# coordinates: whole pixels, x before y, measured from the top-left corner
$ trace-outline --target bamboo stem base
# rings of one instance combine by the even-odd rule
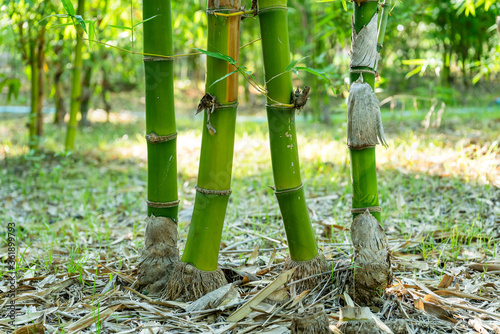
[[[354,248],[354,260],[355,266],[353,276],[353,284],[351,287],[351,296],[353,296],[355,301],[361,305],[378,305],[382,303],[382,299],[385,294],[385,290],[392,280],[392,275],[390,257],[385,231],[375,217],[368,212],[366,212],[357,216],[351,226],[351,237]]]
[[[318,253],[318,255],[312,259],[308,261],[295,261],[288,257],[285,261],[283,271],[289,270],[293,268],[297,268],[293,274],[289,282],[291,282],[307,278],[314,275],[323,273],[327,272],[331,269],[326,261],[326,259],[322,253]],[[293,285],[295,289],[296,294],[299,294],[304,291],[313,289],[320,284],[324,280],[326,276],[320,275],[321,276],[312,277]],[[329,289],[327,287],[324,291]]]
[[[194,301],[215,290],[227,284],[228,284],[224,274],[220,268],[214,271],[204,271],[197,268],[190,264],[182,262],[178,262],[168,282],[162,297],[169,300],[174,300],[181,299],[185,301]]]
[[[332,333],[329,327],[328,317],[326,313],[322,304],[320,304],[305,310],[304,312],[294,315],[292,319],[291,332],[293,334],[307,333],[312,334],[328,334]]]
[[[146,219],[145,246],[142,251],[140,262],[138,268],[138,285],[148,290],[148,294],[157,294],[161,292],[165,286],[175,265],[179,259],[179,254],[177,248],[177,226],[174,221],[169,218],[151,216]]]

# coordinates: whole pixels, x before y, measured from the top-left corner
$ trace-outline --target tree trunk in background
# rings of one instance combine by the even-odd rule
[[[39,139],[37,135],[37,125],[38,123],[37,118],[38,114],[39,92],[39,73],[38,58],[36,54],[37,48],[36,41],[30,41],[30,58],[31,80],[31,106],[28,125],[29,127],[29,149],[37,149],[38,147]]]
[[[443,43],[443,69],[441,73],[441,85],[445,87],[450,87],[450,68],[451,56],[450,52],[451,50],[450,46],[445,43]]]
[[[89,126],[88,115],[89,106],[92,94],[91,93],[91,88],[92,64],[89,64],[89,66],[85,66],[85,69],[82,82],[81,98],[80,103],[80,111],[81,115],[80,126]]]
[[[296,267],[291,280],[297,280],[328,271],[328,267],[324,257],[318,250],[314,230],[311,223],[305,199],[305,193],[301,179],[295,124],[295,107],[290,100],[293,90],[291,72],[284,69],[291,63],[288,31],[287,6],[287,0],[258,0],[260,29],[261,33],[265,77],[267,93],[267,112],[272,164],[275,187],[275,192],[283,219],[290,255],[285,264],[284,270]],[[315,286],[325,278],[316,277],[298,283],[295,288],[297,293]]]
[[[145,245],[141,253],[141,257],[138,269],[138,280],[139,286],[146,288],[149,293],[157,294],[164,288],[179,257],[177,247],[178,193],[177,186],[176,121],[175,116],[173,59],[165,56],[172,56],[173,50],[171,12],[171,0],[143,0],[143,18],[148,21],[144,23],[143,33],[144,39],[144,55],[146,118],[146,134],[148,158],[148,182],[147,201],[148,209],[146,222]]]
[[[60,125],[64,123],[64,118],[66,114],[66,108],[64,103],[63,92],[63,86],[61,80],[64,70],[63,63],[60,61],[56,61],[54,65],[55,65],[56,69],[54,75],[54,82],[55,98],[56,112],[54,116],[54,124],[58,124]],[[58,43],[54,48],[54,52],[56,56],[56,59],[61,59],[62,56],[63,46]],[[64,37],[63,33],[59,33],[59,42],[60,44]]]
[[[67,127],[67,131],[65,145],[65,150],[69,151],[73,150],[75,141],[77,120],[77,115],[80,108],[81,86],[81,76],[83,60],[82,58],[83,38],[84,31],[78,24],[76,28],[77,32],[76,43],[74,53],[72,88],[71,94],[70,117]],[[77,14],[83,16],[84,12],[85,0],[78,0]]]
[[[44,71],[45,63],[45,38],[46,28],[43,24],[39,29],[40,29],[39,35],[37,40],[38,46],[37,54],[38,78],[38,91],[37,100],[38,98],[37,107],[37,121],[36,132],[39,139],[43,136],[43,105],[45,89],[45,69]]]
[[[64,118],[66,114],[66,108],[64,102],[63,95],[62,90],[63,92],[63,86],[61,81],[61,77],[63,73],[61,64],[60,66],[59,64],[54,75],[55,97],[56,111],[54,119],[54,123],[60,125],[64,123]]]
[[[230,193],[237,107],[238,103],[238,74],[236,73],[214,84],[216,80],[235,70],[234,66],[223,60],[207,56],[206,93],[197,109],[204,112],[204,121],[199,168],[194,208],[188,235],[181,262],[177,266],[168,283],[165,296],[173,301],[179,297],[189,300],[195,300],[227,283],[224,274],[217,265],[223,226]],[[238,11],[241,4],[239,0],[208,0],[207,12],[208,20],[208,51],[221,53],[229,56],[238,62],[239,54],[240,16],[228,17],[216,16],[215,12],[225,14]]]

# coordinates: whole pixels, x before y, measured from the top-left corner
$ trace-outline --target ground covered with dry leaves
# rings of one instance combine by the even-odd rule
[[[323,252],[334,268],[314,290],[295,296],[294,283],[287,285],[282,269],[287,252],[287,244],[276,200],[269,186],[273,185],[266,123],[247,120],[238,123],[234,165],[233,190],[223,232],[219,263],[232,285],[207,304],[164,300],[135,290],[138,258],[144,241],[144,220],[146,213],[146,159],[143,118],[129,114],[112,115],[110,123],[99,122],[99,112],[94,112],[94,126],[82,129],[77,138],[77,150],[72,154],[61,154],[65,130],[48,124],[42,152],[34,154],[27,151],[24,139],[17,135],[25,120],[16,118],[0,123],[0,203],[2,276],[15,275],[17,279],[15,328],[21,333],[28,333],[30,329],[37,333],[289,333],[293,316],[319,303],[324,305],[332,330],[338,321],[341,307],[352,303],[345,290],[352,251],[349,232],[351,203],[348,154],[345,141],[346,124],[342,119],[330,126],[298,121],[299,146],[310,214]],[[424,129],[420,122],[426,115],[416,115],[404,120],[398,115],[383,115],[389,148],[376,150],[383,224],[388,236],[394,276],[393,284],[386,292],[386,303],[370,311],[394,333],[500,333],[500,110],[484,110],[469,113],[446,111],[440,128]],[[180,118],[178,148],[180,199],[179,248],[183,248],[193,207],[201,131],[201,119]],[[0,333],[11,333],[14,328],[7,323],[9,286],[3,278],[0,287]],[[18,243],[15,272],[8,272],[7,223],[15,223]]]

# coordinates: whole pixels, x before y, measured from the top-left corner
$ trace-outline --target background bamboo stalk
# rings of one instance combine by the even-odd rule
[[[36,40],[30,42],[30,57],[31,79],[31,108],[29,118],[29,149],[37,149],[39,139],[37,135],[37,127],[38,105],[39,101],[38,97],[39,93],[39,73],[38,58],[36,54],[37,47],[36,46]]]
[[[70,114],[70,118],[68,123],[65,144],[65,150],[70,151],[74,149],[75,138],[76,134],[77,116],[79,109],[80,111],[81,80],[81,76],[83,60],[82,57],[83,40],[82,38],[84,31],[79,25],[75,25],[77,32],[76,43],[74,51],[72,86],[71,95]],[[76,14],[83,16],[85,9],[85,0],[78,0],[78,6]]]

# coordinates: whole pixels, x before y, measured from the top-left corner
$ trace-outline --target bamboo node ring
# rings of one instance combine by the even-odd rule
[[[208,15],[223,16],[231,17],[232,16],[240,16],[245,14],[244,11],[241,11],[234,8],[230,8],[226,7],[227,8],[217,8],[219,9],[211,8],[206,10],[206,14]],[[229,11],[229,14],[226,12]]]
[[[351,213],[365,213],[366,211],[371,212],[381,212],[381,207],[379,206],[373,206],[373,207],[355,208],[351,209]]]
[[[227,190],[214,190],[201,188],[197,186],[195,186],[196,191],[203,194],[210,195],[227,196],[231,194],[232,192],[232,190],[231,189]]]
[[[154,132],[151,132],[145,136],[147,142],[150,143],[157,143],[166,142],[177,138],[177,132],[175,132],[175,133],[163,136],[158,135]]]
[[[267,11],[276,10],[283,10],[287,11],[288,9],[288,7],[278,6],[271,6],[273,7],[268,7],[261,9],[259,8],[258,12],[256,13],[259,14]]]
[[[347,145],[349,149],[356,150],[362,150],[370,148],[373,148],[377,146],[375,145],[349,145],[349,144]]]
[[[237,102],[233,102],[235,103],[227,104],[221,104],[215,105],[213,109],[215,110],[229,108],[234,108],[238,106],[240,104]]]
[[[266,104],[266,108],[268,107],[272,108],[287,109],[295,109],[295,105],[293,104],[288,104],[277,103],[273,104]]]
[[[376,73],[376,71],[367,69],[350,69],[350,73],[366,73],[375,75]]]
[[[173,61],[174,59],[173,57],[169,56],[144,56],[143,59],[144,62],[161,61]]]
[[[146,200],[147,204],[148,207],[161,208],[168,208],[178,206],[180,202],[179,200],[167,202],[157,202]]]
[[[300,186],[293,188],[281,190],[275,190],[274,186],[272,189],[274,190],[276,196],[281,194],[293,192],[299,190],[303,187],[303,184],[300,185]]]

